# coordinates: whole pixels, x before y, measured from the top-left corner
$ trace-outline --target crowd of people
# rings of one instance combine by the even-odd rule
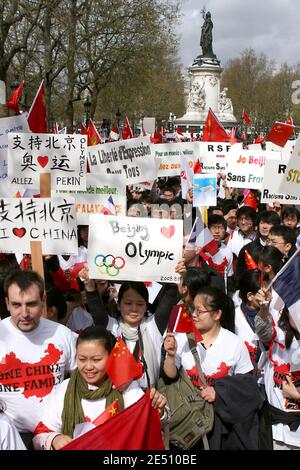
[[[44,256],[45,280],[30,269],[30,257],[25,255],[18,260],[15,255],[1,254],[0,266],[1,321],[0,326],[0,449],[60,449],[72,441],[76,425],[86,421],[92,422],[117,398],[122,410],[136,402],[149,388],[152,404],[160,414],[162,431],[171,416],[166,398],[157,390],[159,377],[171,382],[178,380],[178,371],[183,367],[202,397],[214,406],[215,424],[208,436],[210,449],[300,449],[300,390],[299,385],[300,363],[300,333],[287,308],[270,285],[273,278],[296,251],[300,243],[300,213],[295,205],[259,204],[259,191],[253,191],[257,208],[245,205],[242,190],[228,189],[225,184],[224,198],[217,198],[217,205],[207,209],[207,226],[218,247],[218,252],[212,256],[189,243],[189,233],[184,233],[181,259],[177,260],[177,271],[180,275],[180,284],[163,283],[156,298],[149,300],[149,283],[126,281],[118,283],[90,278],[87,263],[89,226],[78,226],[78,256]],[[157,179],[150,191],[138,185],[127,187],[127,215],[131,217],[164,218],[176,219],[187,217],[193,222],[198,212],[192,205],[192,192],[183,199],[179,177]],[[120,335],[143,370],[142,375],[121,390],[115,389],[105,370],[106,361]],[[200,387],[193,356],[190,351],[186,333],[170,331],[168,325],[173,306],[178,304],[184,307],[201,337],[196,349],[206,381],[206,388]],[[248,255],[255,264],[249,270]],[[220,174],[219,188],[225,183]],[[73,268],[82,263],[79,272]]]

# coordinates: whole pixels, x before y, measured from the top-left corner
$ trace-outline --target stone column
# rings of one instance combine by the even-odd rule
[[[8,113],[7,114],[6,97],[6,93],[5,82],[1,80],[0,81],[0,118],[3,117],[7,117]]]

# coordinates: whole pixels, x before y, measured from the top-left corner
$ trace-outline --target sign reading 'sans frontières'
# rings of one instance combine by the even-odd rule
[[[74,199],[68,198],[2,198],[0,201],[0,252],[9,253],[30,253],[30,241],[42,241],[42,254],[73,254],[78,255],[77,232],[77,225]]]
[[[82,135],[70,134],[40,134],[18,133],[8,133],[8,176],[10,184],[20,189],[29,188],[39,188],[39,175],[42,173],[51,173],[51,189],[63,189],[86,190],[86,160],[85,151],[87,143],[87,137]]]
[[[91,173],[106,174],[114,175],[122,182],[126,185],[147,181],[155,180],[157,176],[157,171],[153,151],[153,147],[150,143],[150,137],[140,137],[138,138],[130,139],[87,147],[87,156]]]
[[[120,184],[119,180],[113,175],[99,175],[90,173],[86,175],[86,182],[87,186],[85,191],[62,191],[52,192],[52,196],[60,195],[64,195],[67,197],[74,197],[76,210],[77,222],[78,224],[87,225],[89,224],[89,214],[102,214],[109,197],[111,202],[112,201],[116,215],[126,215],[126,207],[127,203],[126,192],[126,187],[124,184]]]
[[[102,215],[90,215],[88,250],[88,261],[90,277],[97,279],[108,279],[116,282],[123,280],[171,282],[179,282],[180,276],[175,273],[176,264],[182,255],[183,220],[155,219]]]

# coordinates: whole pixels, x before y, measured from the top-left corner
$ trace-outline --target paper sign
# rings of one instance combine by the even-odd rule
[[[275,152],[242,150],[232,147],[231,151],[229,152],[227,160],[228,164],[226,172],[227,176],[226,179],[228,187],[235,188],[262,189],[264,172],[265,163],[267,159],[271,158],[279,160],[281,155],[275,155]]]
[[[195,176],[193,182],[193,207],[208,206],[216,206],[217,188],[217,179],[216,175],[210,174],[200,174]]]
[[[176,264],[182,255],[183,220],[166,220],[104,215],[90,215],[90,225],[88,245],[88,261],[90,277],[97,279],[107,279],[118,282],[122,280],[173,282],[179,282],[180,276],[175,273]]]
[[[19,188],[30,187],[35,188],[39,187],[39,173],[51,173],[51,189],[65,189],[86,190],[85,152],[87,137],[82,135],[70,134],[25,134],[8,133],[8,175],[11,185]]]
[[[150,137],[138,137],[140,138],[130,139],[87,147],[87,154],[91,173],[106,174],[114,175],[125,185],[137,183],[143,181],[152,180],[156,179],[157,174],[153,151],[153,147],[150,143]]]
[[[200,157],[200,142],[181,142],[175,143],[171,143],[163,144],[157,144],[153,146],[155,158],[159,160],[158,177],[164,177],[169,176],[180,175],[181,171],[181,156],[185,156],[189,164],[192,168],[194,162]]]
[[[278,192],[283,194],[290,195],[298,197],[300,193],[300,134],[295,142],[295,145],[291,156],[287,164],[287,168],[279,187]]]
[[[267,203],[269,204],[275,201],[275,200],[280,202],[280,204],[299,204],[300,200],[300,197],[285,195],[278,193],[278,189],[283,178],[286,173],[287,166],[287,162],[280,161],[272,159],[266,161],[264,173],[263,186],[261,196],[261,203]]]
[[[0,201],[0,252],[7,253],[30,253],[30,241],[42,241],[42,254],[78,254],[77,235],[77,228],[74,199],[57,198],[53,199],[49,198],[2,198]]]
[[[52,192],[52,196],[61,195],[63,194],[66,197],[74,197],[76,210],[77,222],[80,225],[89,225],[89,214],[100,214],[105,203],[107,203],[108,198],[111,196],[115,205],[116,215],[126,215],[127,202],[126,193],[126,187],[113,175],[104,175],[90,174],[90,173],[86,175],[86,182],[87,186],[86,191],[68,191],[70,192],[60,191]]]
[[[207,173],[212,172],[220,172],[224,173],[226,169],[226,165],[229,152],[231,148],[230,143],[226,142],[222,143],[218,142],[200,142],[200,160],[202,167],[202,171]]]
[[[281,159],[286,161],[290,158],[296,142],[296,140],[288,140],[283,148],[271,142],[267,141],[266,144],[266,151],[276,151],[281,153]]]

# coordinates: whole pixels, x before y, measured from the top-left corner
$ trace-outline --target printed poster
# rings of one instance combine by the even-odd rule
[[[217,190],[217,178],[215,174],[199,174],[194,176],[193,185],[193,207],[208,206],[216,206]]]

